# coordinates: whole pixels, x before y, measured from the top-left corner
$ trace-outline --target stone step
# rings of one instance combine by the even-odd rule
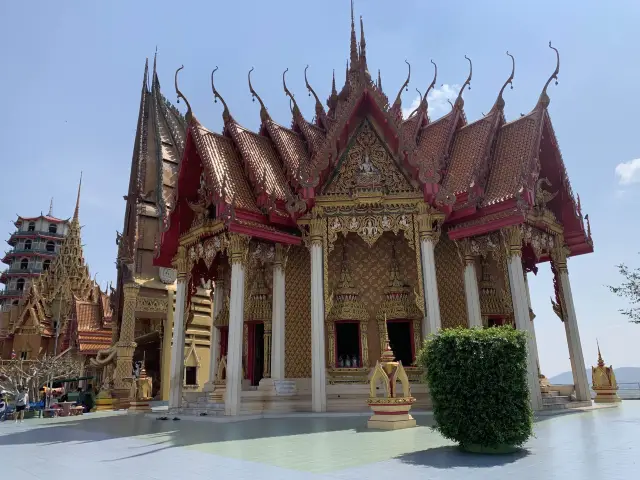
[[[543,400],[543,405],[563,405],[569,403],[570,403],[570,398],[567,396],[552,396],[550,397],[544,397]]]
[[[560,395],[559,391],[550,391],[548,392],[542,393],[542,396],[543,398],[556,397]]]

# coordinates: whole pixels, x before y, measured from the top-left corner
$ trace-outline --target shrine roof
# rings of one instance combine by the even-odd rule
[[[432,175],[438,170],[440,161],[446,156],[450,140],[450,132],[456,117],[453,111],[437,120],[425,126],[420,130],[417,147],[414,153],[415,161],[420,170]]]
[[[228,203],[235,199],[236,207],[255,212],[259,212],[255,199],[243,171],[242,162],[234,147],[233,141],[229,138],[212,132],[204,128],[198,123],[191,128],[197,150],[202,162],[208,171],[210,179],[219,192],[223,184],[225,192],[223,202]]]
[[[264,124],[275,146],[283,161],[284,166],[290,175],[295,175],[299,169],[308,165],[310,160],[309,154],[305,147],[305,142],[303,137],[292,130],[278,124],[269,118]]]
[[[540,111],[534,109],[532,113],[502,126],[498,130],[494,155],[492,161],[491,170],[485,191],[485,195],[481,206],[489,206],[514,197],[519,190],[523,188],[523,176],[530,165],[532,156],[536,155],[540,137],[540,124],[541,118]]]
[[[256,189],[263,189],[270,195],[274,195],[276,199],[285,201],[290,191],[276,151],[271,141],[268,137],[255,133],[243,127],[231,119],[226,125],[227,130],[233,139],[241,154],[250,180]]]

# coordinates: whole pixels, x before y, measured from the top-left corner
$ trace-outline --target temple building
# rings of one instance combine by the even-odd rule
[[[163,98],[154,72],[150,100],[144,86],[141,114],[119,258],[118,341],[103,355],[103,364],[112,365],[115,390],[124,391],[131,385],[130,364],[139,340],[136,331],[148,316],[145,305],[157,298],[164,328],[162,367],[170,363],[169,407],[178,410],[191,407],[184,391],[185,381],[203,362],[197,332],[208,333],[193,313],[201,303],[201,285],[214,281],[210,363],[204,400],[211,409],[230,415],[262,411],[343,411],[367,409],[368,375],[382,352],[385,321],[393,351],[404,366],[417,407],[429,407],[429,394],[414,359],[426,336],[441,329],[460,326],[481,328],[507,324],[529,333],[528,382],[533,409],[545,408],[527,276],[548,262],[554,274],[555,310],[565,325],[574,378],[573,396],[576,407],[591,401],[566,259],[594,251],[589,227],[583,218],[579,198],[574,196],[551,122],[548,88],[559,72],[559,53],[554,49],[556,65],[530,112],[512,120],[505,118],[503,94],[515,76],[515,59],[505,69],[505,82],[486,100],[491,109],[479,120],[467,120],[462,93],[472,81],[471,69],[450,111],[440,119],[429,118],[427,97],[436,84],[437,71],[416,109],[403,119],[401,95],[411,76],[388,97],[379,72],[375,80],[369,71],[362,18],[358,43],[352,9],[349,60],[341,89],[335,74],[325,109],[304,70],[307,89],[315,99],[314,120],[305,119],[283,75],[284,101],[290,102],[292,115],[290,128],[273,121],[251,70],[247,88],[259,104],[260,128],[254,133],[235,121],[232,108],[214,85],[215,69],[211,77],[214,100],[222,106],[223,132],[214,133],[199,122],[186,97],[178,88],[179,68],[175,75],[176,92],[188,109],[183,119]],[[166,356],[171,311],[173,310],[172,354]],[[155,251],[151,232],[158,232]],[[144,272],[155,272],[145,281]]]
[[[169,211],[173,208],[177,173],[184,150],[186,135],[186,122],[183,116],[162,94],[154,60],[151,76],[147,63],[144,70],[138,119],[125,208],[122,233],[117,234],[117,279],[114,297],[114,323],[112,347],[101,352],[95,365],[108,366],[112,377],[112,365],[119,364],[125,377],[124,385],[119,379],[115,385],[125,398],[132,385],[131,362],[144,359],[147,375],[152,379],[154,399],[168,400],[172,333],[176,277],[175,270],[153,265],[154,252]],[[183,353],[188,366],[185,372],[183,386],[186,392],[201,392],[209,376],[209,355],[212,319],[212,303],[210,289],[196,288],[192,300]],[[125,298],[131,298],[136,303],[132,310],[126,311]],[[114,354],[118,343],[130,345]],[[127,312],[133,312],[134,318],[127,317]],[[123,324],[123,317],[132,322]]]
[[[17,305],[21,297],[29,288],[32,282],[48,269],[60,250],[61,244],[68,229],[68,220],[59,219],[53,216],[53,198],[48,213],[37,217],[18,217],[14,223],[16,230],[6,242],[13,248],[5,253],[2,262],[10,266],[0,274],[0,283],[4,283],[6,287],[0,294],[0,305],[7,311],[10,305]]]
[[[49,216],[34,220],[36,227],[42,229],[42,221],[49,222],[47,235],[55,234],[53,226],[58,228],[59,237],[51,236],[61,242],[55,246],[55,255],[41,275],[33,279],[15,304],[7,305],[0,314],[0,358],[5,359],[17,358],[28,361],[46,355],[75,355],[82,359],[86,368],[84,375],[88,376],[95,375],[98,382],[102,371],[91,367],[90,360],[100,350],[109,346],[111,339],[111,320],[112,314],[109,297],[90,276],[89,269],[84,260],[79,219],[80,189],[79,184],[75,211],[71,221],[62,221]]]

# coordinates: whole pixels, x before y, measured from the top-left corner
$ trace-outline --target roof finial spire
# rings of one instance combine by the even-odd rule
[[[428,94],[435,86],[437,78],[437,64],[432,60],[430,60],[431,62],[434,66],[434,77],[431,83],[426,91],[422,100],[422,101],[426,103]]]
[[[179,71],[183,69],[185,65],[181,65],[181,67],[176,70],[174,80],[176,93],[178,98],[176,103],[179,103],[181,97],[187,105],[187,111],[185,115],[187,122],[189,122],[191,118],[192,114],[191,106],[185,96],[183,95],[178,86],[178,75]]]
[[[338,95],[336,87],[335,76],[335,69],[333,70],[332,79],[332,88],[331,93],[327,100],[327,105],[330,109],[334,109],[337,103]]]
[[[308,81],[307,74],[307,69],[310,67],[307,64],[304,71],[305,83],[310,95],[314,96],[316,103],[315,102],[316,115],[319,119],[324,113],[324,109],[316,93],[311,86]],[[333,96],[333,91],[332,94]]]
[[[255,68],[253,66],[248,73],[248,81],[250,90],[254,102],[257,97],[261,107],[260,114],[262,121],[266,121],[269,117],[267,110],[262,100],[255,90],[253,89],[251,81],[251,74]]]
[[[353,0],[351,0],[351,31],[350,52],[350,56],[351,64],[352,68],[355,68],[359,60],[358,55],[358,48],[357,44],[355,27],[354,18],[354,5]]]
[[[471,88],[471,85],[470,85],[472,77],[472,63],[470,58],[465,55],[465,59],[467,59],[469,63],[470,67],[470,71],[468,76],[466,80],[460,90],[457,99],[456,97],[455,106],[461,109],[464,105],[464,101],[462,97],[462,94],[465,88],[466,87]]]
[[[217,65],[213,71],[212,70],[211,77],[211,84],[214,97],[214,103],[217,103],[218,98],[224,106],[223,115],[223,119],[225,122],[231,119],[231,116],[228,107],[226,103],[219,93],[215,87],[214,82],[214,74],[219,69]]]
[[[49,217],[52,217],[53,215],[53,197],[51,197],[49,209],[48,214]]]
[[[411,72],[411,68],[410,64],[406,59],[405,62],[408,66],[408,74],[407,78],[401,87],[398,93],[393,105],[394,107],[402,105],[401,104],[401,99],[402,91],[406,89],[407,92],[408,90],[408,86],[410,79]]]
[[[292,112],[296,111],[300,112],[296,101],[293,94],[290,91],[287,87],[286,82],[285,76],[288,71],[288,67],[283,73],[282,77],[283,79],[283,86],[285,93],[290,99],[293,103],[293,107]]]
[[[381,72],[379,68],[378,71],[378,75],[377,86],[380,91],[382,91],[382,90]]]
[[[503,97],[503,93],[508,84],[513,90],[513,80],[515,72],[515,60],[513,56],[507,50],[506,54],[511,57],[512,65],[512,69],[510,75],[502,87],[499,93],[498,97],[494,106],[494,108],[503,109],[505,104]]]
[[[360,68],[364,73],[367,69],[366,54],[366,44],[364,30],[363,22],[363,18],[364,17],[360,16],[360,28],[361,32],[360,49]]]
[[[82,181],[82,171],[80,177],[80,178],[78,186],[77,195],[76,205],[75,207],[73,219],[74,221],[78,221],[79,215],[80,198]]]
[[[558,85],[558,78],[560,63],[559,53],[557,49],[553,47],[551,41],[549,43],[549,47],[556,52],[556,61],[557,59],[556,67],[554,71],[549,78],[545,84],[541,94],[539,98],[538,104],[546,108],[550,104],[550,99],[547,93],[547,89],[552,80],[555,80],[555,84]]]
[[[597,339],[596,338],[597,343],[598,353],[598,366],[600,367],[604,367],[605,365],[605,364],[602,358],[599,346],[599,343]]]

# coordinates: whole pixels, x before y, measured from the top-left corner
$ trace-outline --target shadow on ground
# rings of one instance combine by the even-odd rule
[[[426,450],[405,454],[395,458],[404,463],[416,466],[426,466],[443,469],[455,467],[471,467],[476,468],[501,466],[515,462],[530,454],[525,448],[513,453],[498,455],[488,455],[474,454],[462,451],[459,447],[453,446],[443,446]]]

